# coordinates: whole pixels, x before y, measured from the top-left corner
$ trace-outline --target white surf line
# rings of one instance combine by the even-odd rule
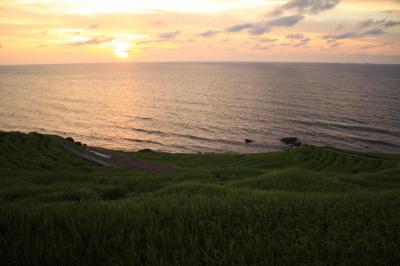
[[[87,149],[88,151],[97,155],[104,158],[109,159],[111,158],[111,155],[104,154],[90,149]]]

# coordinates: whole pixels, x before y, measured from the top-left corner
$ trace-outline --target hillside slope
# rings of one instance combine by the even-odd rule
[[[8,265],[248,265],[395,265],[400,259],[400,155],[371,154],[307,145],[284,151],[261,154],[170,154],[148,151],[125,154],[132,157],[173,166],[174,171],[157,173],[121,168],[108,168],[82,159],[67,151],[47,135],[0,132],[0,260]]]

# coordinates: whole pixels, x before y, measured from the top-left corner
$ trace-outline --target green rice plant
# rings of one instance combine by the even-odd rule
[[[113,169],[96,165],[73,155],[56,144],[51,137],[35,133],[0,132],[0,260],[3,265],[397,265],[400,260],[400,171],[400,155],[365,153],[305,145],[287,150],[269,153],[249,154],[168,154],[148,150],[125,155],[174,166],[176,170],[163,173],[146,172],[132,169]]]

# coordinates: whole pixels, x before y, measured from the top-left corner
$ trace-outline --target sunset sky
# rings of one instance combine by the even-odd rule
[[[184,61],[280,61],[382,63],[400,63],[400,0],[199,0],[108,0],[0,0],[0,64],[32,64],[55,63],[100,62]]]

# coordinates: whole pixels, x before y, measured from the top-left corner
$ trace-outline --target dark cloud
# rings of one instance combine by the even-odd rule
[[[187,38],[183,37],[177,38],[180,33],[182,32],[178,31],[174,31],[176,32],[168,32],[160,34],[158,36],[150,38],[143,39],[135,41],[135,44],[140,45],[148,45],[155,44],[163,42],[174,41],[174,43],[184,44],[187,43],[192,43],[196,41],[196,39],[192,38]],[[146,49],[150,48],[152,47],[148,47]]]
[[[366,19],[368,20],[361,21],[359,24],[359,28],[365,28],[369,27],[374,24],[374,20],[372,19]]]
[[[298,13],[302,14],[304,13],[317,14],[323,11],[334,8],[340,1],[341,0],[291,0],[284,4],[277,7],[271,14],[274,15],[280,15],[287,11],[295,11]]]
[[[281,46],[288,46],[296,48],[308,48],[309,42],[309,38],[308,40],[295,42],[286,42],[279,45]]]
[[[385,45],[379,44],[367,44],[369,45],[365,45],[358,48],[361,49],[369,49],[376,48],[384,46]]]
[[[244,23],[242,24],[238,24],[227,27],[226,30],[228,32],[239,32],[243,30],[248,29],[254,26],[254,24],[250,23]]]
[[[268,22],[261,22],[256,24],[255,24],[250,28],[249,29],[249,33],[252,35],[260,35],[265,33],[269,31],[270,31],[270,25],[268,25]]]
[[[383,30],[379,28],[375,28],[370,30],[369,30],[360,34],[360,38],[361,37],[372,35],[380,35],[384,33],[384,30]]]
[[[171,40],[176,39],[176,38],[179,34],[181,32],[177,31],[173,31],[175,32],[169,32],[163,33],[158,35],[159,40],[162,41],[167,41]]]
[[[237,24],[230,26],[225,29],[226,32],[240,32],[246,30],[252,35],[261,35],[265,33],[270,31],[274,27],[290,27],[295,25],[301,21],[306,18],[301,14],[306,13],[316,14],[321,12],[335,7],[341,0],[292,0],[284,4],[279,6],[271,13],[274,15],[281,15],[286,11],[290,11],[294,10],[298,12],[293,15],[282,16],[275,19],[269,20],[265,20],[255,23],[245,23]],[[203,33],[206,34],[211,33],[212,31]]]
[[[380,28],[375,28],[370,30],[362,32],[348,32],[340,34],[332,35],[326,35],[322,36],[322,38],[328,40],[328,42],[333,42],[336,40],[349,39],[356,38],[360,38],[368,36],[374,36],[384,34],[384,30],[383,30]]]
[[[275,19],[258,23],[253,25],[250,29],[249,27],[249,33],[253,35],[260,35],[265,33],[269,31],[273,27],[289,27],[293,26],[303,19],[304,19],[304,16],[300,15],[294,15],[292,16],[285,16]]]
[[[388,10],[382,11],[383,13],[390,14],[400,13],[400,9],[391,9],[393,10]]]
[[[304,48],[309,48],[309,44],[310,38],[304,37],[300,39],[294,41],[277,43],[278,39],[260,39],[258,44],[252,47],[252,49],[257,50],[263,50],[270,49],[276,47],[285,47]]]
[[[248,32],[252,35],[260,35],[265,33],[269,31],[273,27],[289,27],[293,26],[303,19],[304,19],[304,16],[300,15],[294,15],[290,16],[285,16],[270,20],[258,22],[259,23],[250,23],[238,24],[231,26],[227,28],[226,29],[227,32],[239,32],[244,30],[248,30]]]
[[[292,47],[298,48],[299,47],[309,47],[307,45],[309,44],[305,42],[298,42],[300,43],[296,43],[292,44]]]
[[[302,34],[288,34],[290,35],[286,35],[286,38],[290,39],[293,47],[304,47],[308,45],[310,41],[310,38],[307,37]]]
[[[300,21],[304,19],[304,16],[300,15],[293,15],[291,16],[284,16],[277,19],[272,20],[268,22],[268,25],[272,27],[273,26],[288,27],[292,26],[296,24]]]
[[[87,27],[90,29],[95,29],[99,27],[99,25],[98,24],[94,24]]]
[[[255,24],[249,29],[249,33],[252,35],[261,35],[269,31],[271,27],[268,24],[268,22],[262,22]]]
[[[367,28],[372,26],[377,27],[382,27],[387,28],[394,27],[400,25],[400,21],[390,20],[385,19],[381,20],[367,19],[368,20],[361,21],[359,24],[359,28]]]
[[[71,45],[77,46],[88,45],[95,45],[105,43],[111,42],[114,39],[107,37],[95,37],[85,41],[80,41],[71,43]]]
[[[327,35],[323,36],[324,39],[335,40],[346,39],[351,38],[355,38],[359,35],[358,34],[357,32],[345,32],[347,33],[343,33],[334,35]]]
[[[330,45],[331,48],[335,48],[343,45],[344,44],[339,42],[335,42]]]
[[[258,43],[252,47],[251,48],[251,49],[256,50],[260,50],[273,49],[271,48],[282,46],[282,43],[276,43],[275,39],[269,39],[275,41],[267,42],[269,41],[265,42]],[[267,40],[269,40],[268,38]]]
[[[252,47],[251,48],[251,49],[256,50],[263,50],[272,49],[276,47],[285,47],[294,46],[289,43],[272,43],[274,44],[264,45],[260,45],[258,44]]]
[[[276,47],[285,47],[304,48],[309,48],[309,47],[307,42],[294,42],[296,43],[290,42],[284,42],[280,43],[273,43],[266,45],[262,45],[258,44],[252,47],[253,50],[263,50],[272,49]]]
[[[382,25],[387,28],[396,26],[400,25],[400,21],[397,21],[389,20],[387,21]]]
[[[395,44],[394,42],[382,42],[384,43],[372,44],[368,44],[360,47],[360,49],[369,49],[388,46]]]
[[[286,38],[290,39],[294,39],[298,40],[299,39],[303,39],[304,37],[304,35],[302,34],[289,34],[285,36],[287,37]]]
[[[278,39],[276,38],[262,38],[264,39],[260,39],[259,42],[273,43],[274,42],[278,41]]]
[[[215,35],[216,35],[222,31],[216,30],[208,30],[210,31],[206,31],[199,34],[200,36],[205,37],[211,37]]]

